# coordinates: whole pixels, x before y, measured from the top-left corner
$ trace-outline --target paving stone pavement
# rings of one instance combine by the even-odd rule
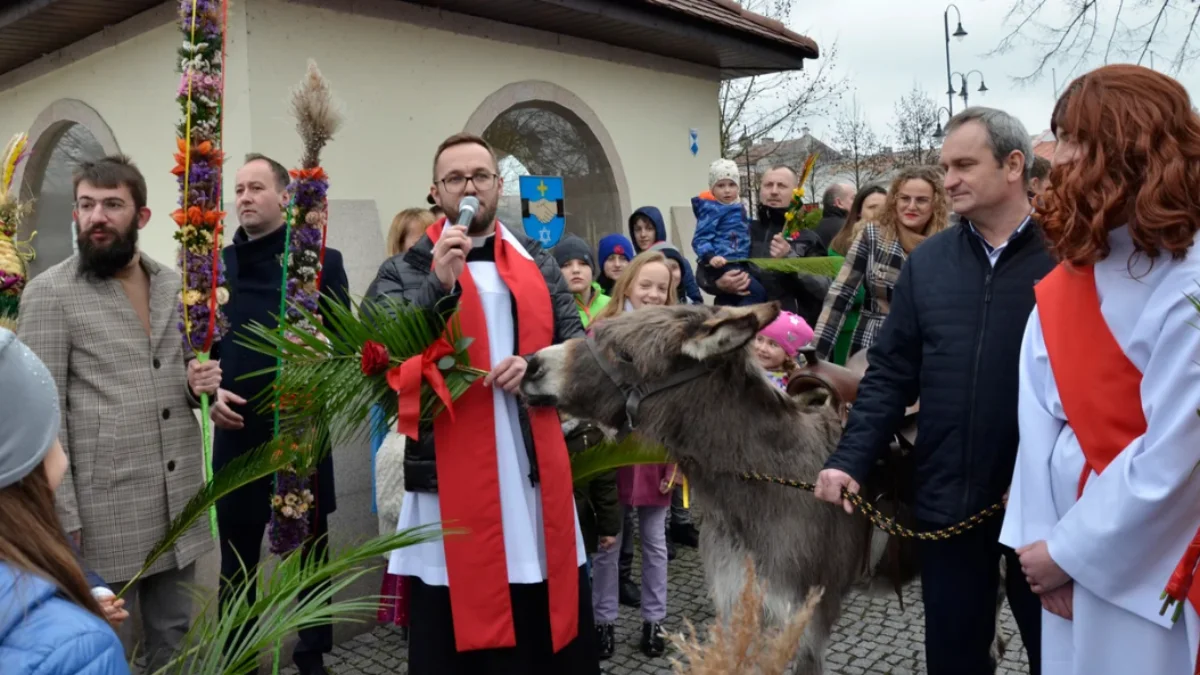
[[[903,608],[895,595],[875,596],[862,592],[851,592],[826,654],[826,675],[918,674],[924,672],[923,623],[919,583],[905,588]],[[398,630],[388,627],[379,627],[337,647],[326,663],[329,671],[338,675],[380,675],[407,672],[406,646]],[[700,559],[695,549],[680,547],[678,556],[669,566],[669,616],[664,626],[669,632],[683,631],[685,617],[698,627],[714,618],[707,596]],[[602,672],[611,675],[669,675],[674,672],[667,656],[651,660],[638,650],[641,622],[637,610],[622,607],[616,634],[617,650],[613,658],[603,663]],[[1001,631],[1010,639],[997,675],[1015,675],[1029,671],[1015,623],[1006,606],[1002,613]],[[295,669],[287,669],[284,673],[294,675]],[[635,580],[638,568],[635,562]]]

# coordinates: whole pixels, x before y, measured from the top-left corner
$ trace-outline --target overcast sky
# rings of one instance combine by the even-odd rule
[[[790,27],[815,39],[825,55],[833,44],[837,43],[836,67],[839,75],[848,76],[852,91],[877,133],[887,134],[893,116],[893,104],[916,84],[926,90],[941,106],[947,103],[943,12],[948,5],[941,0],[796,0]],[[952,37],[950,51],[952,70],[963,72],[978,69],[984,74],[989,92],[978,94],[979,75],[970,76],[970,103],[1006,109],[1019,117],[1032,135],[1049,127],[1049,117],[1056,97],[1049,67],[1040,81],[1024,86],[1014,83],[1013,77],[1030,74],[1044,50],[1032,45],[1019,45],[1004,55],[988,55],[1011,30],[1004,17],[1015,0],[958,0],[963,28],[969,33],[961,42]],[[1155,68],[1168,73],[1188,17],[1178,14],[1166,16],[1167,38],[1155,58]],[[1099,53],[1082,69],[1070,74],[1075,61],[1054,63],[1060,89],[1072,78],[1104,63],[1104,48],[1112,23],[1102,15],[1107,24],[1100,29],[1095,46]],[[1200,97],[1200,61],[1175,76],[1187,87],[1194,100]],[[825,119],[806,120],[817,136],[827,141],[833,134],[832,115]],[[1066,0],[1048,0],[1058,13],[1045,15],[1046,22],[1065,16]],[[1131,27],[1155,18],[1144,13],[1127,17],[1125,25]],[[1109,62],[1136,62],[1136,58],[1113,54]],[[950,31],[954,32],[958,16],[950,9]],[[955,96],[955,112],[962,109],[962,100]],[[1043,34],[1035,29],[1027,33],[1035,37]]]

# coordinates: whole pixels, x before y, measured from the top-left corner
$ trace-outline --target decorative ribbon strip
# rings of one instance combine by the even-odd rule
[[[428,382],[432,391],[442,402],[450,419],[454,421],[453,400],[438,364],[441,359],[454,356],[454,348],[444,337],[440,337],[419,355],[408,358],[404,362],[388,371],[387,380],[389,386],[398,393],[399,404],[397,432],[414,440],[418,438],[421,407],[421,388],[422,380]]]

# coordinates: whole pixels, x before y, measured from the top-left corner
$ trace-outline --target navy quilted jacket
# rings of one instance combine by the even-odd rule
[[[937,525],[953,524],[1000,500],[1011,480],[1018,444],[1017,408],[1019,351],[1026,323],[1034,305],[1033,285],[1053,268],[1039,229],[1033,222],[1007,244],[994,268],[990,265],[978,236],[966,225],[954,226],[928,239],[912,252],[896,283],[891,311],[868,355],[871,364],[862,382],[841,443],[825,466],[847,472],[861,484],[902,419],[904,408],[920,398],[916,454],[916,518]]]
[[[20,571],[0,561],[0,672],[9,675],[128,675],[130,671],[124,657],[123,648],[115,633],[105,621],[59,595],[55,586],[41,577]]]

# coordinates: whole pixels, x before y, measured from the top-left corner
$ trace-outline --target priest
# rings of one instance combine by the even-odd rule
[[[1117,65],[1098,69],[1072,82],[1055,107],[1051,127],[1057,139],[1051,185],[1039,209],[1048,245],[1062,263],[1035,287],[1037,303],[1026,328],[1020,361],[1019,452],[1000,542],[1017,549],[1022,569],[1043,604],[1042,672],[1048,675],[1095,675],[1137,673],[1185,675],[1195,672],[1200,635],[1195,591],[1180,590],[1181,615],[1163,606],[1162,595],[1200,524],[1200,476],[1194,473],[1200,456],[1200,315],[1190,296],[1200,291],[1200,255],[1193,246],[1200,223],[1200,126],[1184,88],[1173,79],[1139,66]]]
[[[473,340],[467,351],[473,366],[491,371],[454,402],[454,420],[442,413],[431,423],[405,425],[405,492],[398,529],[440,522],[462,533],[393,552],[389,572],[410,578],[410,616],[409,672],[415,675],[538,673],[594,674],[599,672],[584,548],[576,514],[569,459],[556,411],[525,407],[515,396],[526,369],[525,355],[584,333],[574,300],[555,259],[535,241],[502,225],[494,216],[503,185],[492,148],[480,137],[460,133],[445,140],[435,153],[431,196],[447,214],[404,254],[384,262],[366,297],[395,297],[447,316],[457,310],[462,334]],[[474,216],[466,211],[464,202],[476,202]]]

